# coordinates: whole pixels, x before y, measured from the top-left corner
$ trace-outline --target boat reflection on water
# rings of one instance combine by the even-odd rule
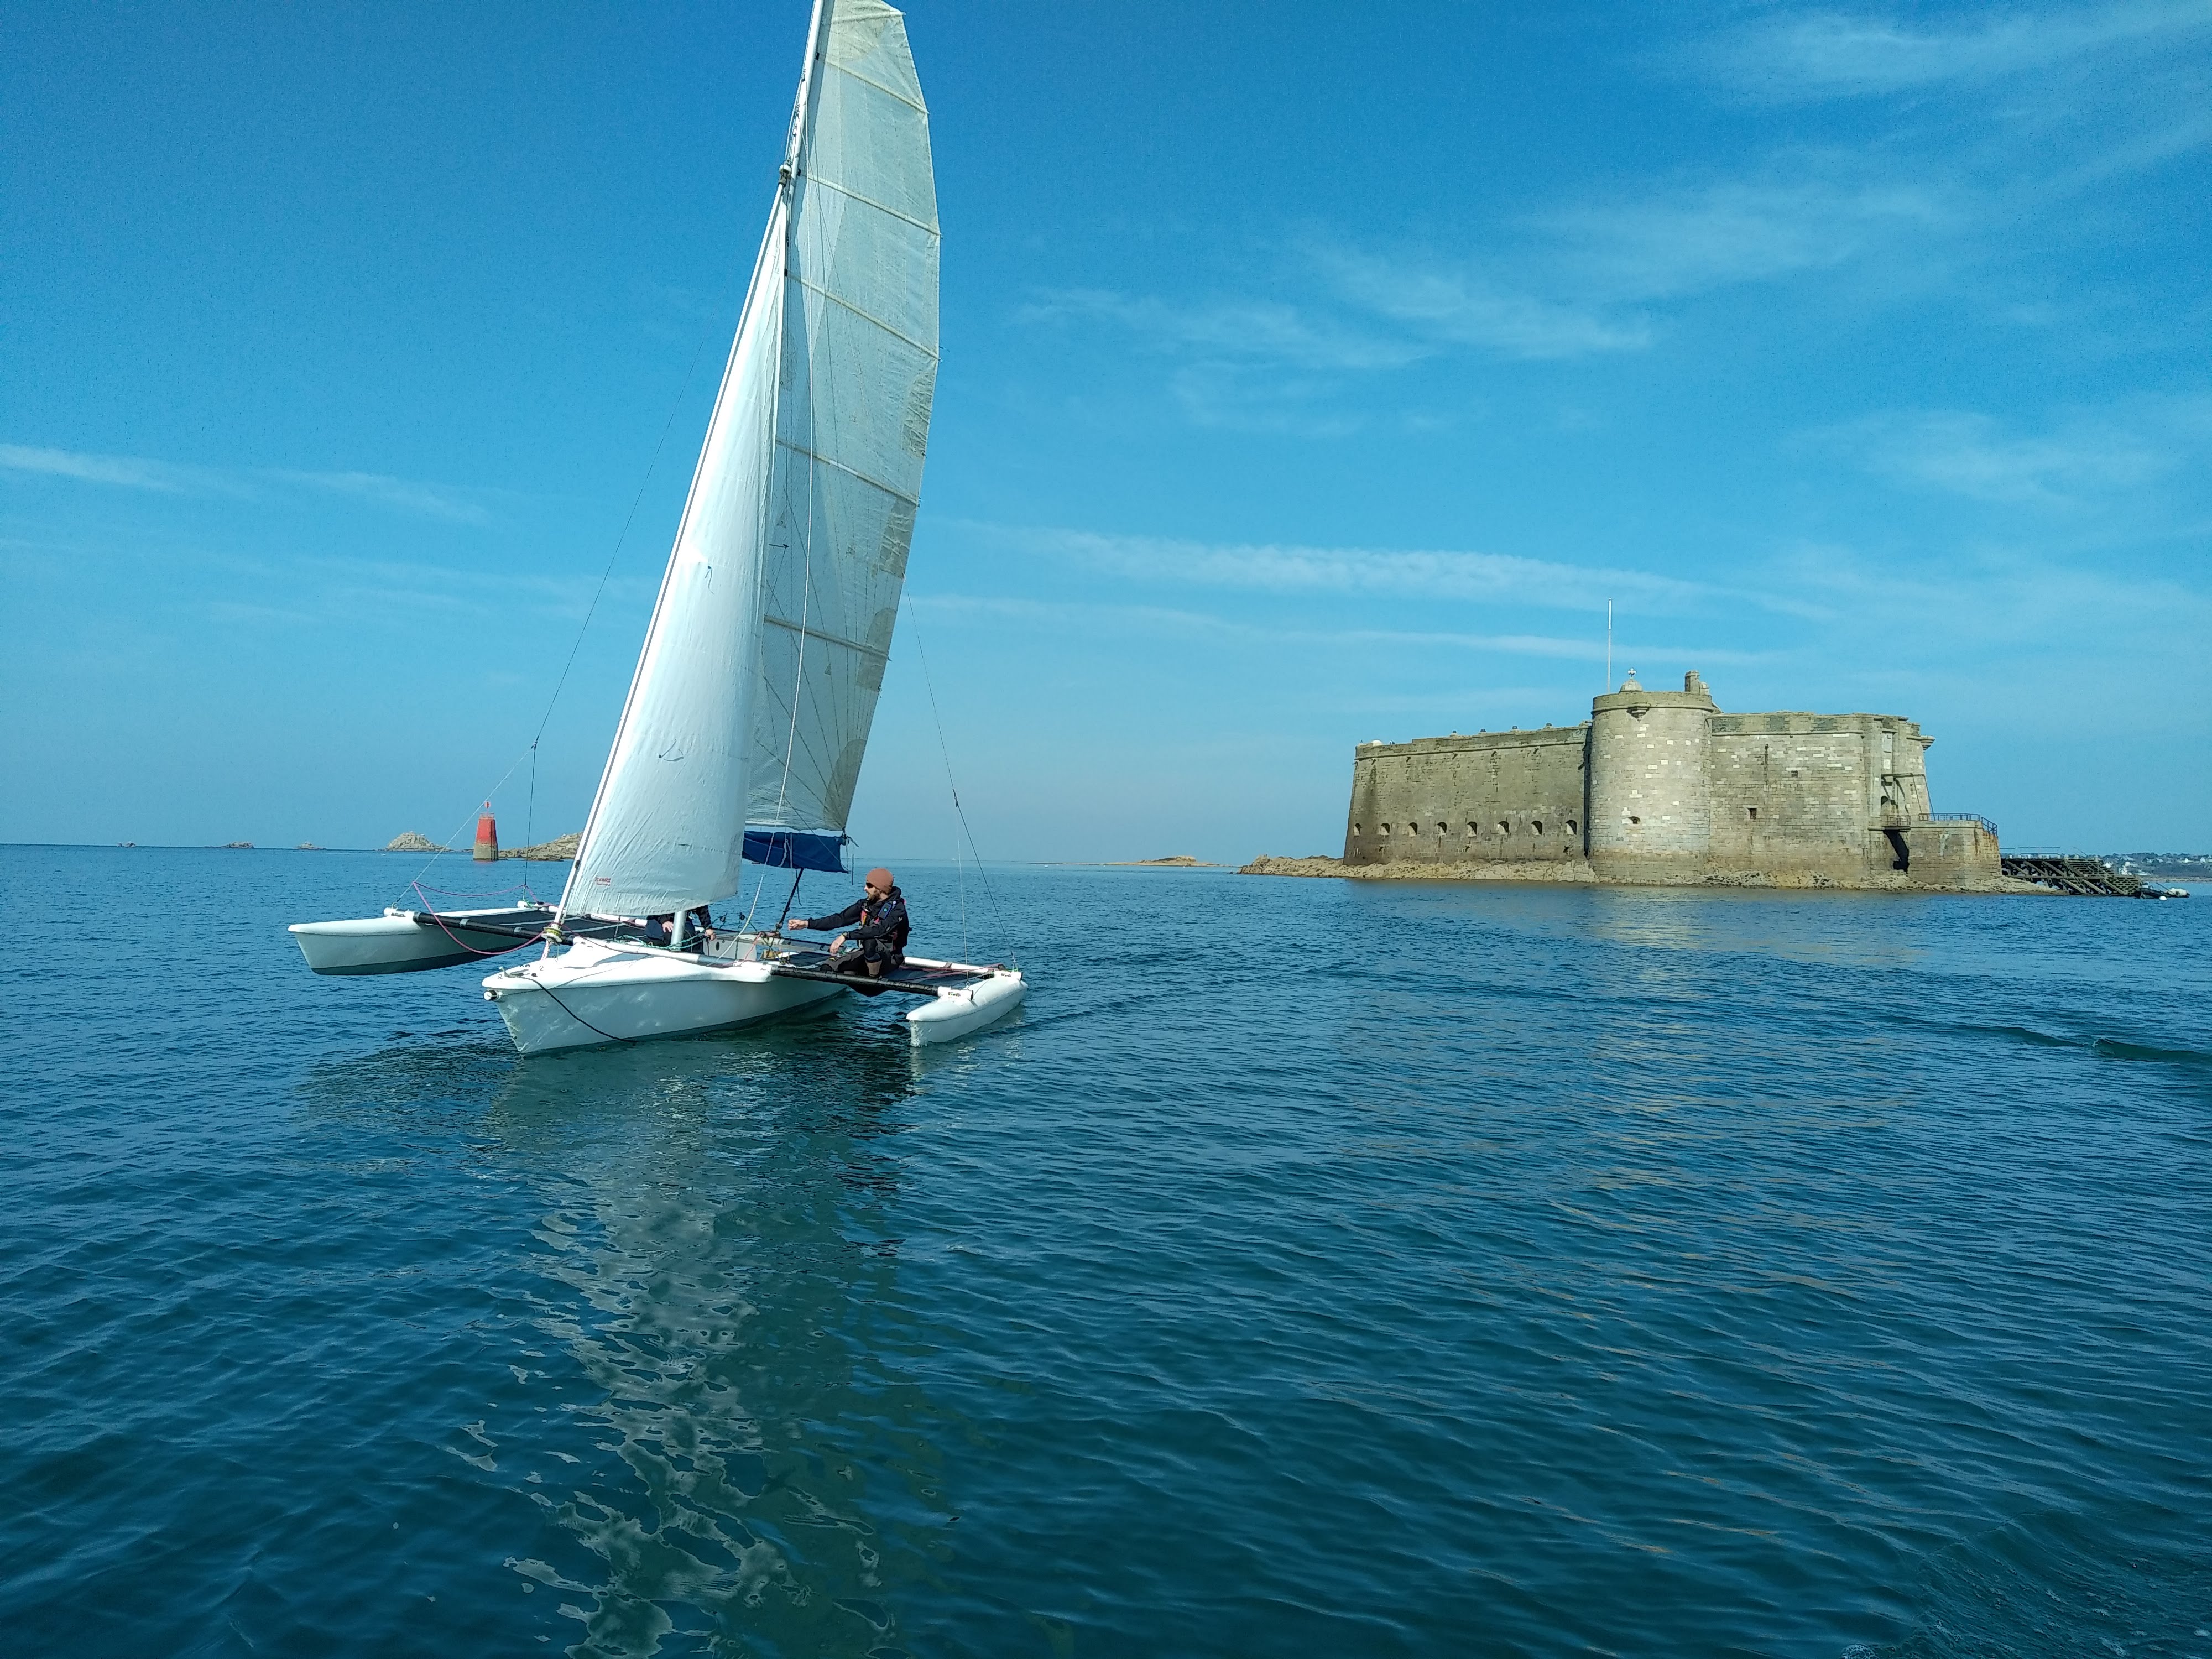
[[[538,1176],[550,1202],[534,1228],[538,1291],[530,1316],[549,1358],[564,1352],[581,1388],[565,1390],[566,1430],[576,1444],[547,1446],[569,1476],[535,1491],[554,1526],[544,1550],[508,1565],[562,1596],[562,1611],[585,1622],[581,1653],[645,1653],[672,1630],[711,1632],[746,1649],[811,1654],[863,1653],[896,1641],[887,1597],[924,1573],[946,1516],[933,1465],[947,1425],[894,1358],[921,1340],[895,1294],[899,1239],[884,1236],[883,1208],[900,1180],[895,1143],[913,1085],[910,1051],[839,1021],[814,1021],[799,1033],[614,1050],[515,1070],[485,1119],[505,1158]]]
[[[469,1543],[504,1537],[506,1565],[532,1600],[515,1608],[518,1621],[584,1655],[647,1654],[684,1634],[750,1652],[854,1656],[899,1648],[892,1602],[947,1553],[939,1448],[971,1437],[902,1367],[938,1346],[899,1296],[899,1250],[888,1212],[902,1179],[898,1143],[917,1085],[938,1073],[881,1021],[830,1018],[729,1037],[641,1045],[520,1064],[490,1043],[398,1048],[319,1071],[309,1087],[311,1109],[359,1131],[380,1118],[467,1182],[446,1188],[448,1261],[419,1270],[444,1281],[434,1364],[481,1419],[451,1424],[441,1464],[441,1508],[480,1510]]]

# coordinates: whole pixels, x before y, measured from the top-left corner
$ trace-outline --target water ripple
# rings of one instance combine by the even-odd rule
[[[2195,905],[1343,884],[1146,872],[1009,872],[996,879],[1039,986],[1022,1019],[957,1048],[915,1053],[879,1005],[757,1035],[519,1061],[465,975],[335,982],[301,971],[280,923],[385,903],[388,860],[18,848],[0,855],[9,915],[43,929],[38,961],[0,967],[25,1037],[5,1089],[13,1200],[0,1224],[0,1308],[15,1432],[0,1449],[0,1617],[25,1650],[860,1654],[981,1651],[1945,1655],[2212,1653],[2212,1348],[2204,1265],[2212,1184],[2205,911]],[[194,973],[163,975],[76,928],[129,891],[197,940]],[[907,880],[924,920],[953,903],[949,872]]]

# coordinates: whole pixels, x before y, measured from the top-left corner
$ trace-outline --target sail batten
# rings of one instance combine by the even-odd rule
[[[840,307],[864,322],[869,323],[917,350],[933,354],[934,347],[902,333],[895,325],[863,310],[845,296],[830,293],[793,274],[790,278],[828,303]]]
[[[784,617],[768,616],[763,617],[763,625],[781,628],[805,634],[806,637],[818,642],[858,652],[886,660],[889,653],[865,642],[828,634]]]
[[[736,891],[747,853],[842,842],[887,659],[914,524],[937,371],[939,235],[927,118],[900,12],[878,0],[817,0],[776,198],[648,633],[562,904],[562,911],[650,915],[716,900]]]
[[[933,222],[927,222],[910,216],[892,206],[870,198],[847,185],[831,179],[809,174],[806,178],[811,184],[836,191],[860,205],[870,208],[933,235],[938,234],[939,228]]]
[[[918,506],[918,497],[901,493],[897,488],[870,476],[841,461],[787,440],[779,439],[778,444],[801,459],[834,468],[854,479],[910,507]]]

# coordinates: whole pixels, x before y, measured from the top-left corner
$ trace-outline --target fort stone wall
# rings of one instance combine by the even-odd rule
[[[1787,871],[1847,880],[1893,870],[1911,849],[1899,844],[1897,835],[1929,815],[1924,754],[1929,742],[1914,722],[1890,715],[1788,713],[1716,716],[1711,723],[1714,806],[1710,860],[1718,869]]]
[[[1995,827],[1966,816],[1933,816],[1924,757],[1931,741],[1913,721],[1890,714],[1723,714],[1695,672],[1680,691],[1644,690],[1632,675],[1619,691],[1595,698],[1588,724],[1358,745],[1343,856],[1347,864],[1583,865],[1597,878],[1643,883],[1732,881],[1823,884],[1972,886],[1996,882],[2000,872]]]
[[[1356,862],[1526,862],[1583,858],[1587,726],[1361,744],[1355,755],[1352,794],[1346,823],[1346,859]]]

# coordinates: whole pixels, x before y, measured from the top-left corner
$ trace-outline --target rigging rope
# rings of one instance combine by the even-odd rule
[[[671,406],[631,504],[532,741],[483,797],[487,802],[497,793],[526,757],[531,764],[529,796],[526,808],[525,847],[534,845],[534,800],[536,763],[540,741],[573,666],[633,524],[704,349],[714,331],[711,326],[702,335]],[[441,845],[409,884],[415,886],[439,857],[453,850],[451,845]],[[457,842],[468,827],[466,817],[447,842]]]
[[[636,1040],[620,1036],[604,1030],[576,1013],[550,987],[532,980],[535,988],[548,996],[568,1017],[594,1033],[612,1042],[627,1046],[636,1046]]]
[[[939,738],[952,802],[970,854],[977,860],[979,877],[1011,962],[1018,970],[1021,965],[1012,946],[1011,932],[1006,927],[969,825],[958,794],[943,727],[915,606],[903,594],[901,599],[913,632]],[[964,922],[964,884],[963,895]]]

